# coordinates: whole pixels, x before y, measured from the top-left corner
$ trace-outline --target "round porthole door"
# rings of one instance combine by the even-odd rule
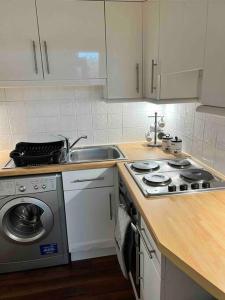
[[[9,239],[15,242],[24,244],[28,243],[32,243],[37,241],[43,238],[48,235],[51,231],[54,223],[54,217],[52,212],[48,205],[39,199],[28,197],[14,199],[8,202],[1,208],[0,213],[0,229],[1,233]]]

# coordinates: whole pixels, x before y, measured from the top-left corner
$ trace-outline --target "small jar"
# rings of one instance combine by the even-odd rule
[[[169,135],[165,135],[164,137],[163,135],[162,142],[162,149],[163,151],[167,151],[170,152],[171,150],[171,142],[173,138],[174,137],[172,137]]]
[[[182,140],[177,137],[175,137],[175,138],[171,140],[171,151],[169,151],[173,154],[180,154],[182,151]]]

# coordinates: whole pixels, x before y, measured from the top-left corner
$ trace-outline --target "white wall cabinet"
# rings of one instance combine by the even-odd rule
[[[107,54],[107,86],[106,97],[110,99],[129,98],[138,98],[142,97],[142,4],[135,2],[118,2],[108,1],[106,4],[106,32]]]
[[[24,80],[31,80],[35,81],[44,79],[43,78],[40,49],[39,44],[39,39],[36,14],[35,1],[31,0],[1,0],[0,3],[1,8],[0,11],[0,81],[11,80],[23,81]]]
[[[203,81],[203,89],[202,93],[201,102],[205,105],[221,107],[225,107],[225,80],[224,82],[225,74],[225,21],[224,17],[225,13],[225,1],[221,0],[208,0],[208,22],[207,27],[206,50],[205,61]]]
[[[57,0],[37,0],[37,7],[40,35],[41,45],[43,56],[44,73],[47,80],[61,80],[59,79],[70,80],[97,79],[106,78],[106,63],[105,40],[104,1],[79,1]]]
[[[199,98],[200,75],[203,68],[204,52],[204,44],[206,31],[207,15],[207,0],[154,0],[144,3],[144,27],[143,25],[144,34],[144,93],[147,98],[158,99],[174,99]]]
[[[72,260],[83,259],[100,255],[108,254],[107,249],[112,251],[114,243],[113,233],[114,223],[114,183],[113,179],[114,169],[97,169],[95,170],[87,170],[68,172],[63,173],[63,180],[65,204],[67,229],[68,237],[69,250],[72,256]]]

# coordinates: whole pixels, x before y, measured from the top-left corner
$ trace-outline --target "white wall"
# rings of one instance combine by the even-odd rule
[[[173,104],[165,106],[165,112],[167,124],[167,129],[173,136],[176,135],[180,136],[183,140],[184,144],[183,146],[185,151],[191,154],[205,163],[210,166],[225,174],[225,118],[218,116],[196,112],[196,107],[200,104]]]
[[[142,102],[122,102],[118,103],[105,101],[102,96],[103,91],[102,87],[68,87],[66,88],[20,88],[0,89],[0,150],[9,149],[14,148],[15,144],[20,141],[33,140],[39,141],[46,137],[62,134],[74,139],[83,134],[88,135],[88,140],[81,143],[92,144],[97,144],[127,142],[137,141],[145,139],[145,133],[148,122],[147,116],[155,111],[160,111],[164,107]]]

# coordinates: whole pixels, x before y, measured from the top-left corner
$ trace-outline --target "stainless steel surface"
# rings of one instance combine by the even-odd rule
[[[154,91],[155,89],[156,91],[156,87],[154,85],[154,70],[157,65],[157,62],[156,64],[153,58],[152,62],[151,73],[151,92],[153,95]]]
[[[199,164],[198,164],[189,158],[187,159],[191,164],[186,166],[182,169],[176,168],[169,164],[171,160],[161,160],[155,161],[159,166],[158,170],[151,171],[145,170],[143,171],[137,170],[132,167],[132,163],[125,163],[128,170],[132,176],[142,192],[146,197],[162,195],[187,193],[200,192],[206,191],[213,190],[225,189],[225,181],[213,175],[207,179],[203,179],[198,181],[193,178],[193,180],[189,180],[182,174],[187,174],[191,172],[198,172],[205,173],[205,169]],[[152,175],[156,174],[166,176],[170,178],[170,182],[166,185],[153,185],[149,183],[144,179],[146,175]],[[151,161],[142,161],[146,163]],[[177,159],[176,161],[182,161]]]
[[[78,179],[71,182],[73,183],[80,183],[94,181],[103,181],[105,179],[102,175],[102,177],[92,178],[82,179]]]
[[[32,41],[33,52],[34,60],[35,73],[38,74],[38,69],[37,56],[36,49],[36,45],[35,41]]]
[[[86,139],[88,138],[87,135],[83,136],[81,136],[77,139],[71,144],[70,143],[70,139],[67,137],[62,135],[58,135],[58,136],[63,138],[65,140],[66,148],[66,152],[67,160],[70,154],[71,149],[82,139]]]
[[[50,67],[49,63],[48,50],[47,41],[44,41],[44,50],[46,62],[46,65],[47,73],[50,74]]]
[[[159,136],[160,132],[163,137],[164,133],[162,128],[158,128],[158,117],[162,118],[165,116],[160,115],[159,116],[157,112],[155,112],[154,116],[147,116],[150,118],[154,118],[154,142],[153,144],[149,144],[150,147],[161,147],[162,145],[162,144],[157,142],[157,141],[159,138]],[[151,126],[150,127],[151,129]]]
[[[68,250],[66,229],[64,203],[61,173],[60,174],[42,175],[4,178],[0,179],[0,242],[1,246],[0,251],[0,273],[11,272],[36,268],[40,268],[68,263]]]
[[[136,90],[138,94],[140,90],[139,85],[139,80],[140,82],[139,77],[139,65],[137,62],[136,67],[136,81],[137,79],[136,86]]]
[[[107,146],[95,146],[89,147],[75,148],[77,149],[71,151],[68,162],[66,163],[73,163],[90,162],[99,161],[114,160],[118,160],[125,159],[126,158],[117,146],[110,146],[105,145]]]
[[[112,207],[112,195],[110,192],[109,197],[109,201],[110,215],[110,220],[114,219],[113,218]]]
[[[83,135],[85,136],[81,136],[70,145],[70,149],[71,149],[82,139],[87,139],[88,138],[87,135]]]
[[[144,236],[142,234],[142,229],[140,229],[138,225],[133,225],[135,224],[131,223],[131,227],[133,231],[138,232],[139,235],[143,243],[144,248],[145,246],[146,251],[151,259],[153,258],[152,254],[155,254],[155,250],[153,249],[150,250],[148,246],[146,241],[145,240]]]

